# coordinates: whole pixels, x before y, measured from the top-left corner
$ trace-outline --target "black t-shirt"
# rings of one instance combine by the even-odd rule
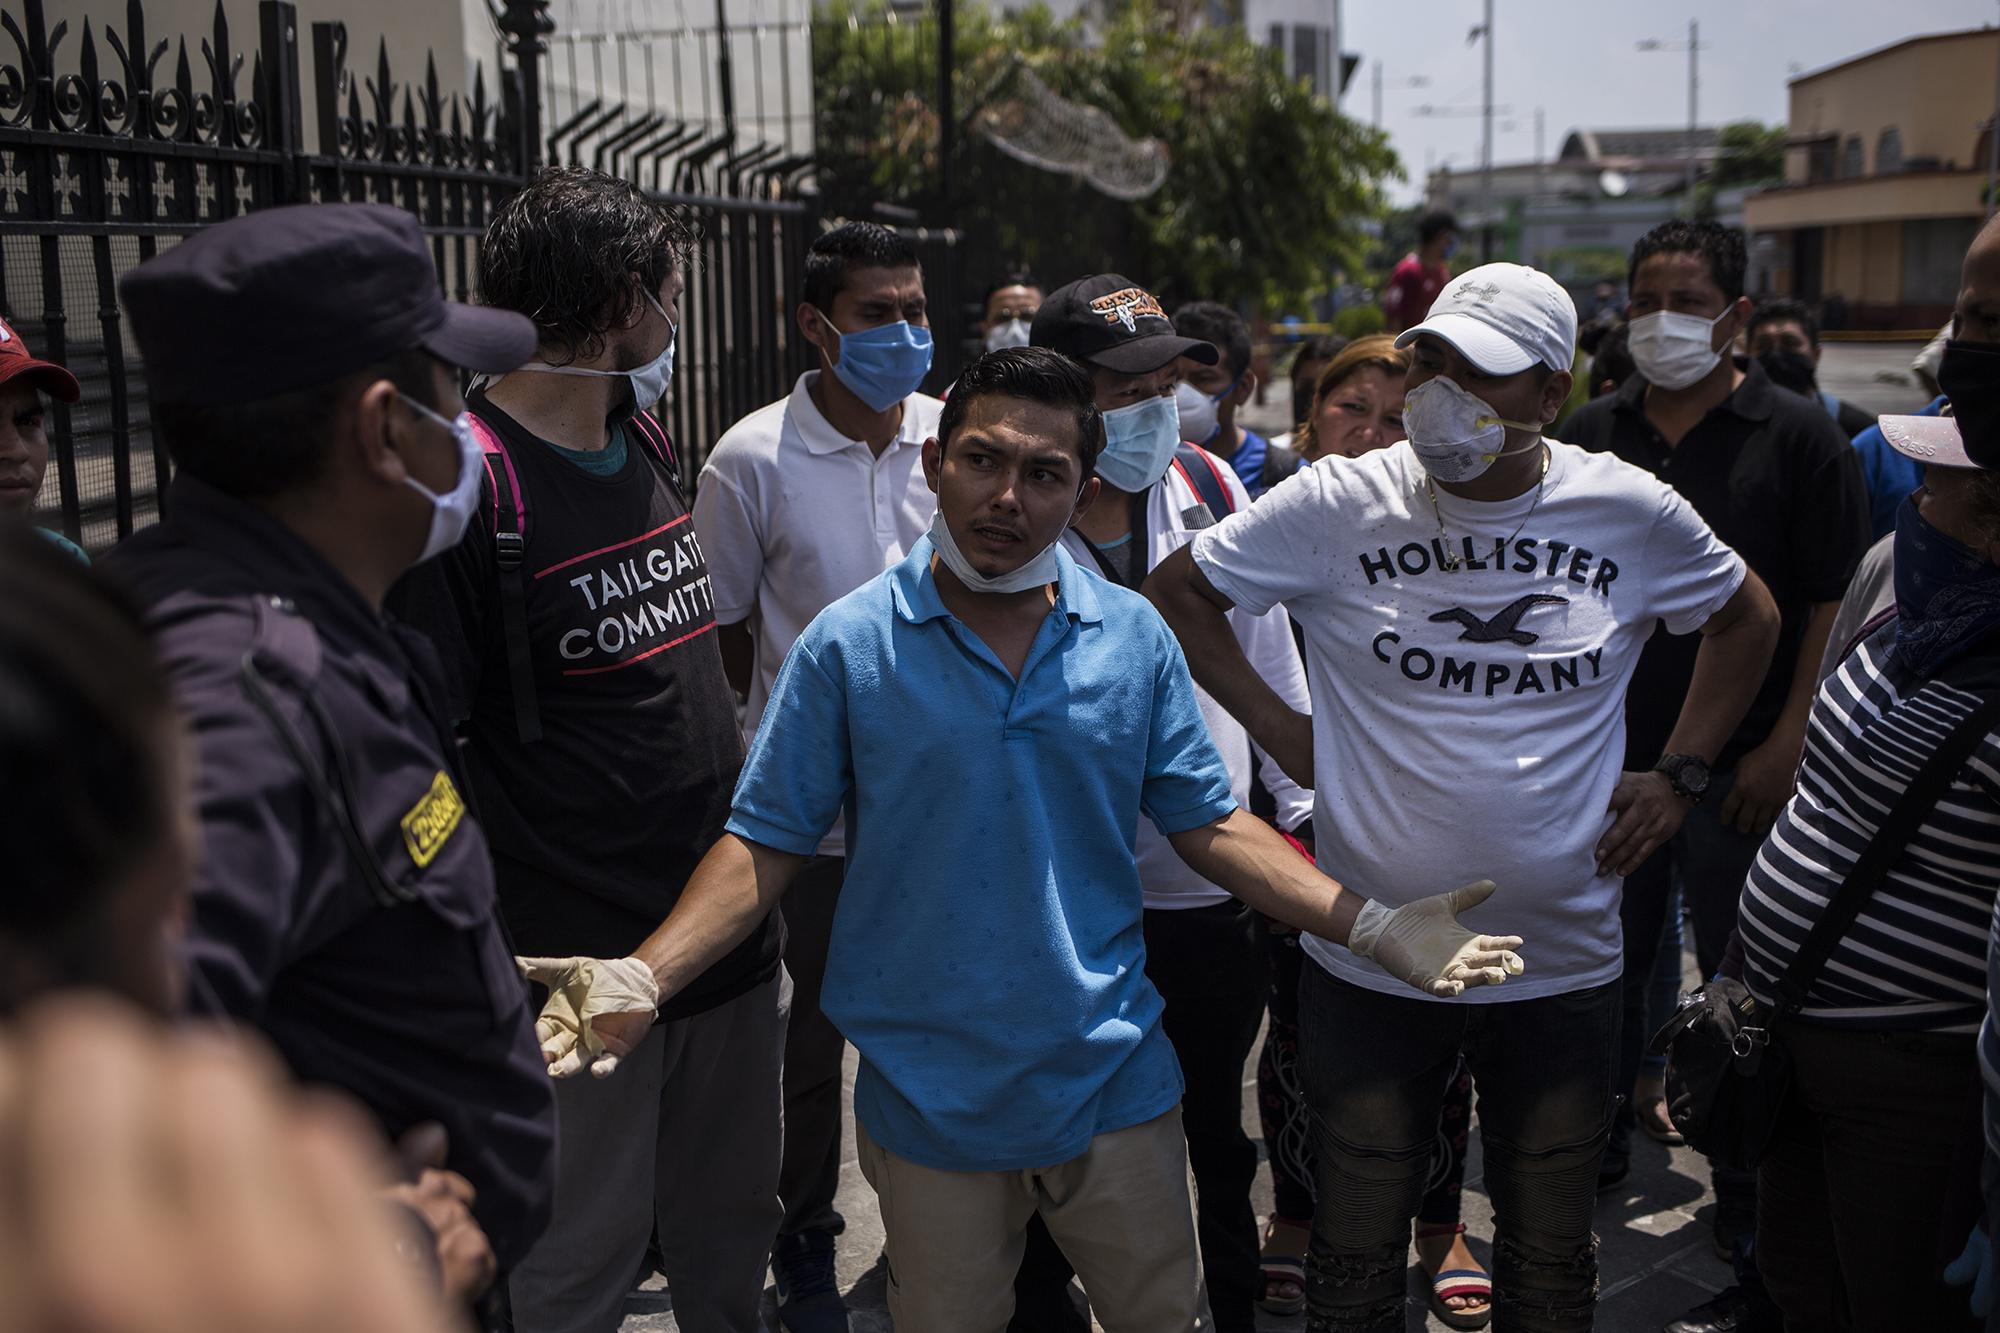
[[[1769,673],[1743,722],[1717,760],[1723,771],[1769,736],[1783,710],[1812,606],[1840,600],[1870,539],[1867,492],[1857,455],[1824,405],[1775,387],[1759,363],[1738,361],[1745,377],[1737,389],[1671,448],[1643,413],[1647,381],[1635,373],[1615,392],[1583,405],[1555,432],[1560,439],[1595,450],[1612,452],[1672,486],[1769,587],[1782,615],[1781,633]],[[1659,758],[1676,722],[1690,683],[1700,636],[1672,636],[1658,628],[1643,652],[1627,696],[1628,765],[1646,769]]]
[[[627,955],[669,913],[698,862],[721,834],[744,755],[733,700],[720,657],[705,561],[680,492],[636,428],[628,426],[625,466],[608,476],[588,473],[475,393],[468,405],[507,447],[527,513],[522,581],[543,738],[524,744],[519,737],[504,638],[490,476],[466,537],[456,548],[412,571],[391,595],[396,612],[432,637],[444,663],[450,706],[461,725],[479,816],[493,846],[502,912],[519,949],[532,955]],[[747,940],[677,996],[661,1012],[677,1018],[725,1003],[775,974],[782,948],[783,924],[775,911]]]

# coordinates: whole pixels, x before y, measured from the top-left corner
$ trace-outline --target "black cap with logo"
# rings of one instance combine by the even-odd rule
[[[120,289],[144,358],[152,398],[155,402],[207,406],[257,399],[330,381],[419,346],[453,367],[495,373],[512,370],[533,356],[538,341],[532,322],[515,312],[445,302],[425,234],[412,213],[387,205],[326,203],[263,210],[204,229],[125,275]]]
[[[1123,374],[1142,374],[1158,370],[1183,354],[1206,365],[1216,364],[1220,355],[1212,343],[1178,336],[1162,307],[1150,293],[1118,274],[1101,274],[1075,281],[1049,294],[1032,321],[1030,345],[1050,348],[1076,360]]]

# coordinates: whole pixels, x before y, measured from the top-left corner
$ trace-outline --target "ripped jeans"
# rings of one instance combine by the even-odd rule
[[[1494,1209],[1494,1328],[1501,1333],[1568,1333],[1591,1328],[1597,1289],[1597,1243],[1592,1228],[1597,1172],[1609,1129],[1623,986],[1618,981],[1559,995],[1495,1003],[1440,1002],[1380,993],[1339,980],[1308,959],[1300,987],[1302,1078],[1311,1108],[1318,1199],[1307,1267],[1307,1328],[1315,1333],[1401,1333],[1405,1326],[1405,1288],[1411,1225],[1426,1183],[1441,1104],[1462,1053],[1476,1081],[1485,1181]]]

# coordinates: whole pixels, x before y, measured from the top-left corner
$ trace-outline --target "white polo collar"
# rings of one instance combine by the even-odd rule
[[[810,390],[822,371],[811,370],[802,374],[796,382],[788,401],[787,418],[810,453],[817,455],[836,453],[849,448],[867,449],[867,442],[843,436],[825,417],[813,399]],[[898,436],[891,448],[912,444],[921,446],[924,438],[916,423],[919,415],[914,409],[911,399],[905,398]]]

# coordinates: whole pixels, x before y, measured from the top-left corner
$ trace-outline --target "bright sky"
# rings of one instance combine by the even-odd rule
[[[1536,106],[1545,110],[1544,153],[1552,158],[1571,129],[1680,127],[1687,123],[1687,24],[1700,23],[1699,118],[1704,126],[1747,118],[1776,123],[1786,117],[1786,79],[1922,33],[1956,30],[2000,22],[2000,0],[1679,0],[1642,4],[1632,0],[1495,0],[1495,104],[1510,111],[1495,115],[1495,163],[1533,160]],[[1410,178],[1391,190],[1399,204],[1418,198],[1428,164],[1469,171],[1478,167],[1483,51],[1465,37],[1482,20],[1483,0],[1342,0],[1343,46],[1362,58],[1342,102],[1346,113],[1365,122],[1371,118],[1373,61],[1382,61],[1384,124]],[[1639,52],[1634,44],[1647,37],[1677,42],[1677,51]],[[1414,113],[1422,105],[1460,109],[1458,116],[1425,118]],[[1427,87],[1405,86],[1415,75],[1429,78]]]

